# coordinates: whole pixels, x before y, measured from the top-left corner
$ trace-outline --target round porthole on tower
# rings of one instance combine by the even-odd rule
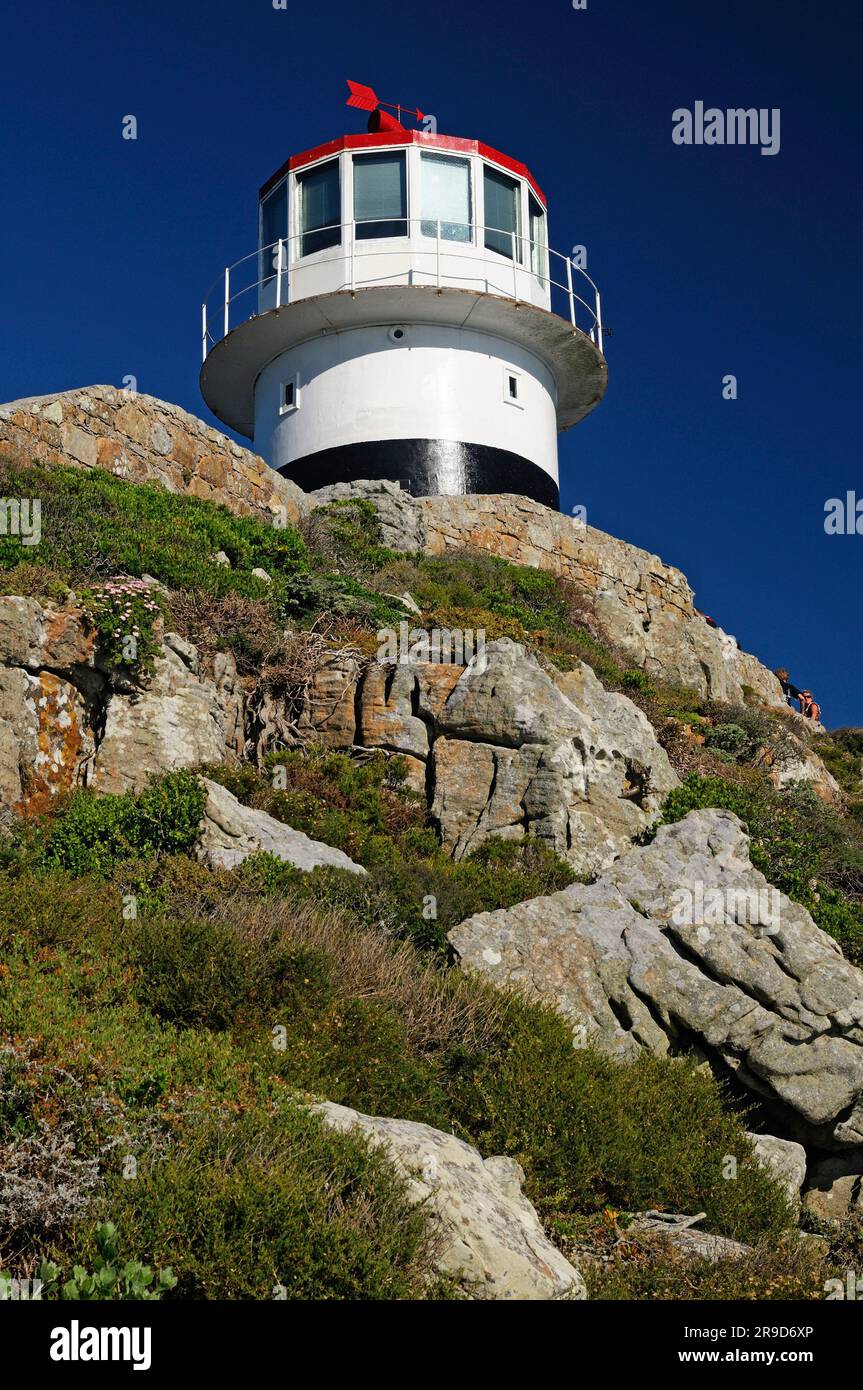
[[[372,113],[368,132],[343,135],[290,156],[260,188],[258,249],[226,268],[203,303],[201,391],[216,418],[250,439],[269,465],[306,491],[361,479],[408,480],[413,496],[517,493],[553,508],[559,507],[557,436],[586,417],[602,400],[608,382],[599,291],[585,270],[549,244],[547,197],[525,163],[479,140],[405,128],[403,108],[388,116],[371,90],[352,85],[349,105]]]

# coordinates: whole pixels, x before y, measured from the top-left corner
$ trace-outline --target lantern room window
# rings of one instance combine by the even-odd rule
[[[305,256],[341,244],[341,198],[339,160],[330,160],[297,174],[297,187],[299,202],[299,227],[301,238],[301,255]]]
[[[261,203],[260,216],[260,277],[261,283],[265,286],[275,279],[275,272],[278,262],[278,248],[276,243],[288,235],[288,214],[287,181],[283,180]]]
[[[534,195],[529,193],[529,232],[531,244],[531,268],[533,272],[544,286],[547,272],[547,237],[545,212],[541,205]]]
[[[383,152],[364,155],[355,155],[353,162],[354,192],[354,218],[357,239],[372,239],[406,236],[408,231],[407,216],[407,190],[406,161],[404,152]]]
[[[485,248],[512,259],[514,240],[517,259],[521,262],[521,187],[518,181],[509,177],[490,166],[484,165]]]
[[[472,242],[472,225],[471,176],[469,160],[431,153],[423,153],[421,157],[421,179],[422,235],[436,237],[439,225],[441,238],[448,241]]]
[[[288,232],[287,217],[287,181],[283,180],[275,189],[264,198],[261,205],[261,246],[265,249],[272,246],[278,239],[286,237]]]

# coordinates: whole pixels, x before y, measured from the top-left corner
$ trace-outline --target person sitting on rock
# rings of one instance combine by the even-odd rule
[[[803,717],[813,720],[815,722],[820,722],[820,707],[814,700],[811,691],[805,690],[800,693],[800,712]]]

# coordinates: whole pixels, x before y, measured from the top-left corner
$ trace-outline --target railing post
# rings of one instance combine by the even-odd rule
[[[230,269],[225,267],[224,278],[224,336],[228,336],[229,330],[230,280]]]
[[[511,232],[512,248],[513,273],[514,289],[514,298],[517,303],[519,299],[518,288],[518,265],[517,258],[516,231]]]
[[[277,244],[276,281],[276,294],[275,307],[278,309],[281,305],[281,284],[283,269],[283,258],[284,246],[283,241],[280,237]]]
[[[207,351],[207,310],[206,301],[202,305],[202,362],[206,361]]]
[[[438,293],[441,291],[441,246],[440,219],[436,219],[436,280]]]
[[[597,337],[597,345],[600,352],[604,352],[600,292],[595,288],[596,319]]]
[[[570,318],[572,325],[575,326],[576,322],[575,317],[574,296],[571,258],[567,255],[566,259],[567,273],[567,284],[569,300]]]
[[[350,224],[348,224],[351,244],[350,257],[350,286],[351,292],[355,292],[356,284],[355,249],[356,239],[356,221],[352,220]]]

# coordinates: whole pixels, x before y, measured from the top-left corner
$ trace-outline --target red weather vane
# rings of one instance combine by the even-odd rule
[[[414,110],[398,103],[380,101],[372,88],[347,79],[347,84],[350,90],[350,95],[346,102],[348,106],[362,110],[372,112],[381,107],[388,107],[397,111],[397,120],[401,120],[402,112],[415,118],[418,122],[424,119],[424,113],[418,109]]]

